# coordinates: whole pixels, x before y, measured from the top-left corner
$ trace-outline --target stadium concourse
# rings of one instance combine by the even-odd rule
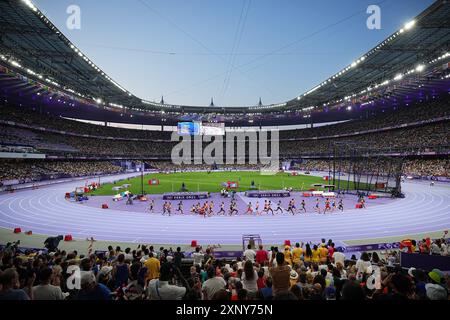
[[[206,218],[189,213],[190,207],[196,200],[186,200],[184,205],[185,215],[176,214],[175,209],[178,201],[172,201],[172,216],[162,215],[163,195],[151,195],[150,199],[155,199],[155,212],[147,212],[148,202],[135,201],[133,205],[126,205],[124,201],[114,203],[111,196],[93,197],[81,203],[67,201],[65,193],[79,186],[83,181],[56,184],[38,189],[20,191],[0,195],[0,226],[11,230],[18,227],[25,231],[31,229],[34,233],[48,235],[69,234],[78,239],[84,239],[92,237],[97,240],[126,243],[154,243],[170,245],[189,245],[193,239],[203,244],[237,245],[242,244],[242,235],[247,234],[259,234],[265,244],[281,244],[287,239],[307,241],[317,241],[325,235],[344,244],[346,240],[359,240],[376,239],[379,243],[390,237],[398,237],[439,232],[450,228],[450,186],[445,183],[436,183],[432,186],[427,182],[405,182],[402,187],[406,197],[402,199],[385,199],[367,200],[365,209],[354,209],[358,199],[353,195],[344,195],[344,212],[336,210],[332,213],[318,214],[314,211],[315,198],[306,198],[307,213],[291,214],[286,212],[287,203],[292,197],[282,201],[283,214],[247,215],[245,211],[248,201],[256,202],[239,193],[237,194],[239,215],[230,217],[228,213],[223,216],[214,215]],[[102,183],[130,176],[129,175],[102,177]],[[299,193],[293,193],[298,208],[302,198]],[[222,199],[217,196],[214,214],[218,211],[219,204]],[[110,208],[106,210],[101,208],[101,203],[108,203]],[[275,205],[279,198],[270,198]],[[226,200],[226,212],[230,200]],[[259,199],[261,207],[264,199]]]

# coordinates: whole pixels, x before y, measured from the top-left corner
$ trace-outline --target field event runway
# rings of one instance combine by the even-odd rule
[[[347,206],[344,212],[324,215],[317,215],[310,207],[308,213],[294,216],[287,214],[282,215],[244,216],[214,216],[206,219],[190,215],[173,215],[169,217],[156,214],[108,209],[104,210],[84,204],[69,202],[64,199],[65,192],[72,190],[77,186],[83,185],[85,181],[59,184],[44,188],[0,195],[0,227],[11,229],[19,226],[24,231],[31,230],[36,234],[56,235],[61,234],[71,234],[76,238],[85,239],[92,236],[96,239],[117,242],[187,244],[194,239],[202,243],[229,245],[241,244],[243,234],[260,234],[264,243],[282,243],[286,239],[304,241],[317,241],[323,238],[331,238],[337,241],[380,238],[438,231],[450,229],[450,185],[438,184],[432,187],[427,183],[413,182],[404,182],[403,187],[406,197],[374,206],[367,200],[368,209],[356,209]],[[176,210],[176,201],[173,201],[173,210]],[[297,207],[302,199],[297,197]],[[103,182],[114,178],[102,178]],[[185,204],[185,212],[190,208]],[[218,202],[214,209],[218,211]],[[9,239],[0,239],[3,243]]]

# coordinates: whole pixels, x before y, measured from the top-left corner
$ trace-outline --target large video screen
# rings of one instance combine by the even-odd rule
[[[212,123],[190,122],[179,122],[177,128],[178,135],[209,135],[213,136],[220,135],[225,135],[225,128],[224,123]]]
[[[200,133],[200,127],[201,123],[195,122],[179,122],[177,128],[178,135],[199,135]]]

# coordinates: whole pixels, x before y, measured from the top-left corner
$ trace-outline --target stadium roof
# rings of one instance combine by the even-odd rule
[[[191,114],[240,115],[277,114],[281,120],[283,113],[288,117],[296,116],[297,122],[311,113],[321,113],[341,107],[345,104],[359,104],[382,97],[401,95],[416,89],[424,82],[429,88],[442,85],[442,80],[447,81],[445,69],[436,71],[436,67],[450,61],[450,2],[443,0],[438,0],[401,29],[397,31],[364,55],[356,58],[353,63],[308,91],[291,100],[272,105],[260,105],[241,107],[173,105],[146,101],[135,96],[99,68],[72,43],[62,33],[30,0],[2,0],[0,4],[0,64],[48,87],[108,108],[132,109],[138,112],[148,112],[155,117],[155,113]],[[24,92],[39,92],[39,87],[22,88]],[[324,121],[319,114],[315,121]],[[9,79],[1,77],[2,85]],[[350,114],[338,118],[348,118]],[[226,117],[220,121],[230,121]]]
[[[361,57],[356,58],[353,63],[307,92],[290,101],[289,104],[297,106],[311,106],[334,103],[347,96],[359,93],[363,90],[386,81],[390,81],[412,69],[419,72],[423,71],[431,60],[450,52],[450,1],[437,1],[411,21],[406,23],[404,27],[394,33]]]

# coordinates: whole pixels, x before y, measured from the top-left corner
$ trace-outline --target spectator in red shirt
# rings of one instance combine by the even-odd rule
[[[333,243],[332,242],[328,248],[328,254],[330,261],[331,261],[333,254],[335,251],[335,247],[334,249],[335,244]]]
[[[266,286],[266,283],[264,275],[264,270],[262,269],[258,271],[258,276],[257,283],[258,291]]]
[[[268,251],[263,250],[263,245],[259,245],[259,249],[256,253],[256,263],[261,264],[259,265],[264,265],[264,262],[268,261],[267,252]]]

